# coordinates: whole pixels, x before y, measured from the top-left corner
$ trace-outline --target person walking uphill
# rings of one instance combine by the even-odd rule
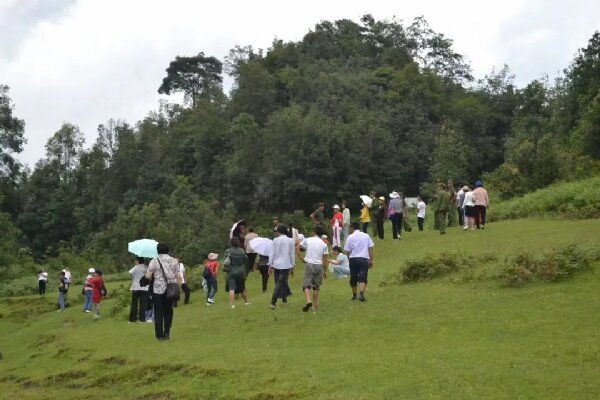
[[[43,270],[39,270],[38,273],[38,291],[40,296],[44,296],[46,291],[46,287],[48,278],[48,273]]]
[[[129,321],[132,323],[138,320],[145,323],[146,319],[146,311],[148,299],[148,286],[140,287],[140,279],[145,276],[147,269],[144,258],[138,257],[136,259],[136,265],[131,269],[129,271],[132,281],[130,289],[131,293],[131,301]]]
[[[378,199],[375,192],[371,190],[370,196],[372,200],[372,201],[371,205],[369,209],[371,217],[372,216],[376,216],[379,210],[380,201]],[[377,224],[372,224],[372,236],[375,237],[377,236]]]
[[[480,180],[475,183],[475,190],[474,188],[473,193],[475,212],[475,223],[478,229],[485,229],[486,215],[487,208],[489,208],[489,200],[487,190],[483,188],[483,184]]]
[[[448,210],[450,205],[449,200],[449,196],[445,189],[445,185],[443,183],[439,183],[437,187],[436,197],[433,204],[433,208],[440,233],[441,234],[446,234],[446,221]]]
[[[384,238],[384,223],[387,218],[387,210],[385,202],[385,198],[383,196],[379,198],[379,203],[378,210],[376,216],[376,227],[377,235],[382,241]]]
[[[306,296],[306,303],[302,310],[307,313],[311,308],[315,312],[318,308],[318,302],[320,287],[323,280],[323,269],[328,263],[328,245],[320,238],[324,233],[323,227],[315,226],[314,231],[314,236],[303,241],[300,246],[306,250],[304,261],[305,263],[305,268],[303,282],[303,289]],[[311,297],[311,288],[313,292]]]
[[[395,192],[390,193],[390,200],[388,206],[388,216],[392,224],[393,238],[394,240],[401,239],[401,235],[403,222],[404,218],[404,213],[403,200],[398,192],[394,191]]]
[[[357,300],[364,302],[366,301],[364,294],[368,281],[368,270],[373,267],[373,251],[374,243],[369,235],[360,231],[358,222],[351,223],[351,233],[344,246],[344,250],[349,258],[350,272],[350,285],[352,289],[352,301]],[[359,296],[357,299],[357,287],[359,292]]]
[[[58,293],[58,304],[59,310],[57,311],[64,311],[65,309],[65,303],[66,297],[68,290],[69,284],[64,271],[60,271],[62,272],[59,274]]]
[[[269,260],[269,272],[274,273],[275,287],[272,296],[270,308],[277,309],[277,299],[281,296],[283,304],[287,303],[288,289],[288,282],[290,271],[295,267],[295,251],[296,245],[295,241],[287,236],[287,227],[281,224],[277,230],[279,236],[273,240],[273,248]],[[318,223],[314,226],[323,228]]]
[[[157,246],[158,257],[152,260],[149,264],[145,277],[150,280],[154,277],[153,290],[154,315],[155,333],[156,338],[161,341],[170,339],[170,335],[173,319],[173,305],[174,299],[167,297],[167,285],[175,283],[181,285],[180,277],[178,273],[178,261],[169,255],[169,247],[164,243],[159,243]]]
[[[87,277],[85,278],[84,285],[84,296],[85,294],[84,313],[88,313],[92,312],[93,302],[93,281],[95,273],[95,268],[89,268]]]
[[[204,271],[203,276],[207,283],[207,298],[206,305],[209,306],[214,304],[214,296],[216,295],[218,288],[217,280],[219,267],[218,254],[214,253],[210,253],[208,256],[208,261]]]
[[[93,289],[93,293],[92,297],[93,305],[95,310],[94,319],[96,320],[100,318],[100,309],[102,297],[105,295],[103,293],[104,289],[104,282],[102,276],[102,272],[99,270],[95,270],[94,276],[91,281]]]
[[[248,295],[245,285],[245,281],[248,259],[246,254],[243,249],[240,248],[241,244],[237,237],[233,237],[230,241],[231,247],[225,251],[224,271],[227,273],[227,284],[229,292],[229,299],[231,308],[235,310],[235,294],[241,294],[245,305],[249,305]]]

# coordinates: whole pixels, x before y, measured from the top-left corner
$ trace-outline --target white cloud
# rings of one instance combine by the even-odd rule
[[[10,86],[16,115],[25,119],[28,144],[20,159],[32,165],[43,154],[45,141],[66,121],[79,125],[87,137],[88,144],[95,140],[97,125],[111,118],[121,118],[134,123],[156,107],[159,96],[156,91],[164,76],[164,70],[176,55],[190,55],[202,51],[222,59],[233,46],[250,44],[257,48],[267,48],[275,37],[287,40],[298,40],[320,20],[347,18],[356,20],[367,12],[379,19],[397,17],[407,22],[423,14],[433,29],[455,40],[455,49],[470,59],[476,76],[481,77],[495,66],[508,63],[520,84],[566,66],[577,48],[585,45],[598,21],[599,6],[588,0],[574,1],[568,6],[557,2],[514,0],[493,3],[470,0],[460,2],[436,1],[419,2],[395,1],[366,2],[355,0],[318,1],[310,0],[299,4],[271,1],[253,2],[238,0],[217,3],[188,0],[157,1],[153,0],[87,0],[53,1],[55,6],[44,11],[41,0],[0,0],[0,22],[12,20],[14,26],[27,25],[27,29],[12,29],[12,36],[0,35],[0,81]]]

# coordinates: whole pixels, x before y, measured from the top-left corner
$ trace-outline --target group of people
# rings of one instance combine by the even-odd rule
[[[274,217],[272,249],[268,255],[259,254],[251,247],[251,241],[260,237],[243,222],[234,229],[222,264],[217,253],[208,254],[202,274],[207,306],[214,306],[220,271],[226,274],[225,287],[231,308],[236,309],[236,299],[242,297],[245,306],[250,304],[246,283],[247,275],[257,270],[262,276],[262,291],[266,293],[269,280],[273,275],[274,285],[269,307],[274,310],[279,308],[278,302],[285,304],[292,293],[288,281],[296,268],[298,259],[304,262],[302,288],[305,299],[302,311],[318,311],[321,287],[329,269],[338,279],[349,278],[352,294],[351,300],[364,302],[369,270],[373,267],[374,243],[367,230],[370,224],[373,228],[373,237],[384,238],[384,221],[391,221],[393,240],[401,239],[402,230],[411,230],[406,217],[407,206],[401,191],[389,193],[389,201],[373,192],[363,202],[359,222],[351,222],[351,215],[346,200],[332,207],[333,216],[327,225],[324,216],[325,205],[321,202],[310,216],[314,224],[311,234],[306,237],[293,224],[283,225]],[[171,256],[167,245],[161,242],[157,246],[158,256],[150,260],[138,257],[135,265],[129,272],[132,280],[129,322],[154,322],[157,340],[168,340],[180,289],[184,294],[184,304],[189,304],[190,290],[186,280],[185,268],[178,258]],[[478,180],[473,191],[466,185],[457,191],[449,184],[439,183],[431,204],[435,215],[435,228],[444,234],[447,225],[452,227],[456,219],[466,229],[484,229],[489,199],[482,183]],[[95,311],[94,319],[100,318],[100,303],[106,292],[101,271],[89,268],[82,291],[85,298],[84,313]],[[71,275],[67,268],[60,273],[59,288],[59,311],[65,308],[65,299],[71,280]],[[420,196],[417,205],[417,226],[422,232],[427,206]],[[44,296],[48,274],[44,271],[38,271],[39,294]],[[332,245],[332,258],[329,251],[329,237]],[[172,293],[173,286],[177,287],[176,296]],[[371,223],[374,214],[375,224]]]
[[[479,180],[475,182],[473,191],[467,184],[457,191],[454,188],[452,181],[448,181],[448,186],[441,182],[437,182],[437,189],[432,202],[433,211],[435,212],[434,229],[439,230],[440,234],[446,234],[446,226],[454,226],[458,225],[463,226],[463,230],[485,229],[486,213],[489,206],[489,199],[487,191],[483,186],[482,182]]]
[[[244,305],[251,305],[246,286],[247,275],[257,267],[250,264],[251,259],[256,261],[259,271],[262,265],[266,265],[267,282],[263,281],[263,293],[271,275],[274,279],[274,287],[269,307],[274,310],[279,308],[278,302],[286,303],[291,293],[288,280],[296,267],[298,258],[304,261],[304,269],[302,287],[306,301],[301,310],[317,312],[319,306],[319,295],[329,261],[329,245],[322,237],[327,234],[325,227],[320,224],[315,224],[311,236],[307,237],[298,233],[298,229],[278,223],[274,228],[275,236],[272,249],[268,257],[262,256],[258,259],[248,254],[255,254],[248,245],[251,240],[258,237],[250,227],[246,233],[245,226],[241,227],[238,233],[230,238],[230,247],[225,251],[222,266],[217,253],[209,253],[202,273],[207,297],[206,303],[208,307],[214,304],[217,290],[217,278],[221,270],[226,274],[226,289],[228,293],[230,308],[236,309],[236,296],[242,297]],[[159,243],[157,247],[158,256],[146,264],[145,260],[138,258],[137,263],[129,272],[132,278],[130,321],[150,321],[143,311],[147,309],[149,296],[153,304],[153,319],[156,339],[163,341],[170,338],[176,299],[170,296],[168,285],[182,286],[183,282],[179,260],[169,255],[169,248],[165,243]],[[366,302],[365,292],[368,281],[368,271],[373,265],[373,242],[370,236],[362,232],[358,222],[349,224],[347,237],[344,242],[344,250],[339,246],[334,246],[334,254],[337,260],[330,260],[335,266],[336,275],[348,277],[352,292],[351,300]]]

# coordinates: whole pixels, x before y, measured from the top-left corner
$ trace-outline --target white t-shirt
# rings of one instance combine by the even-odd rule
[[[465,193],[464,201],[463,203],[463,207],[469,206],[472,207],[474,206],[473,193],[474,192],[470,191]]]
[[[368,249],[374,247],[374,243],[369,235],[361,231],[355,230],[347,239],[344,248],[349,254],[349,258],[363,258],[370,259],[369,253]]]
[[[422,201],[421,200],[418,204],[418,210],[417,217],[420,218],[425,218],[426,210],[426,204]]]
[[[46,272],[42,272],[38,274],[38,281],[47,281],[48,277],[48,273]]]
[[[68,269],[64,269],[61,271],[65,273],[65,278],[66,278],[68,283],[72,282],[71,281],[71,275],[70,271],[66,270]]]
[[[307,263],[313,264],[322,265],[322,257],[329,254],[327,244],[323,242],[321,238],[314,236],[313,237],[307,238],[301,243],[301,247],[307,250],[306,251],[304,261]]]
[[[343,253],[340,253],[337,258],[338,263],[339,262],[338,266],[341,267],[349,268],[349,260],[347,256]]]
[[[182,285],[184,282],[185,284],[185,268],[183,264],[181,263],[179,263],[178,273],[180,277]]]

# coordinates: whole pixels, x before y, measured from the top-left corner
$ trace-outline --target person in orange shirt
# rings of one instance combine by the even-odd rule
[[[340,211],[340,207],[337,204],[333,206],[334,213],[333,217],[330,222],[331,226],[332,226],[333,238],[332,237],[333,246],[341,247],[341,242],[340,238],[342,230],[344,226],[343,215]]]

